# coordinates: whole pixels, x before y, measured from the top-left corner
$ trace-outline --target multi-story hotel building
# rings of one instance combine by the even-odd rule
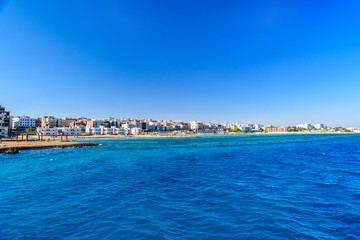
[[[36,126],[35,122],[35,118],[31,118],[28,116],[23,116],[21,117],[13,117],[12,120],[12,128],[18,130],[24,130],[30,128],[35,128]]]
[[[8,136],[9,133],[9,129],[11,125],[10,113],[9,111],[5,111],[5,107],[2,107],[0,104],[0,137],[4,137]]]

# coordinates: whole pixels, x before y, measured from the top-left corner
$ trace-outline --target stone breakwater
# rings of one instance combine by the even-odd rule
[[[0,147],[0,153],[3,153],[7,151],[8,150],[13,150],[11,149],[18,150],[32,150],[43,149],[62,148],[60,149],[67,148],[77,148],[93,146],[98,146],[98,144],[82,142],[69,142],[65,143],[49,144],[45,143],[40,145],[25,145],[9,146],[5,145],[5,146]]]

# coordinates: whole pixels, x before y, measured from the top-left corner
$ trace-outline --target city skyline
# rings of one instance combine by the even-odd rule
[[[360,114],[356,111],[360,98],[358,93],[360,70],[357,65],[360,59],[360,35],[356,30],[360,24],[359,12],[360,3],[353,1],[341,4],[327,1],[326,5],[309,1],[281,2],[274,4],[264,1],[260,4],[231,1],[221,3],[200,1],[194,2],[141,1],[137,3],[129,1],[89,4],[85,1],[56,3],[44,1],[31,2],[0,1],[0,34],[7,37],[0,38],[0,77],[1,89],[0,102],[15,115],[71,117],[81,116],[99,118],[113,117],[146,118],[186,121],[237,122],[268,123],[281,126],[320,122],[330,126],[360,127]]]

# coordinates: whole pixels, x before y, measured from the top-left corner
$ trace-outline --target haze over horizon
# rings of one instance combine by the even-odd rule
[[[293,125],[306,122],[323,123],[329,126],[360,127],[359,103],[360,51],[360,1],[339,2],[281,1],[274,3],[263,1],[249,3],[244,1],[109,1],[105,2],[85,1],[0,1],[0,104],[10,110],[12,115],[26,115],[37,117],[44,115],[53,115],[59,117],[133,117],[187,121],[196,120],[219,122],[247,122],[280,125]]]

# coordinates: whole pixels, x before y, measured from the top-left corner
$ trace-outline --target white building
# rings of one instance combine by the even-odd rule
[[[140,135],[142,133],[142,129],[140,128],[136,127],[131,129],[131,134],[134,135]]]
[[[312,129],[315,127],[313,126],[309,123],[305,123],[303,124],[296,125],[296,128],[300,128],[309,129],[307,130]]]
[[[152,121],[148,121],[147,123],[146,121],[146,129],[149,130],[153,131],[157,129],[157,124],[158,126],[157,122]]]
[[[202,122],[198,121],[191,121],[190,124],[190,129],[193,130],[199,130],[204,128],[204,126]]]
[[[264,126],[260,124],[255,124],[254,126],[254,130],[257,131],[262,130],[260,129]]]
[[[101,127],[102,131],[102,135],[113,135],[114,133],[114,128],[109,128]]]
[[[64,127],[62,128],[58,128],[58,132],[63,134],[65,136],[80,136],[81,134],[81,129],[79,128],[72,128],[68,127]]]
[[[12,120],[12,128],[18,129],[35,128],[35,118],[31,118],[28,116],[23,116],[21,117],[13,117]]]
[[[324,124],[320,123],[318,124],[314,124],[314,128],[319,129],[324,129],[325,128]]]
[[[85,130],[87,136],[88,135],[102,135],[102,129],[100,128],[88,127],[87,126]]]
[[[43,136],[57,136],[58,130],[57,128],[37,128],[36,130],[38,135]]]
[[[114,128],[114,134],[117,135],[125,135],[125,129],[123,128]]]

